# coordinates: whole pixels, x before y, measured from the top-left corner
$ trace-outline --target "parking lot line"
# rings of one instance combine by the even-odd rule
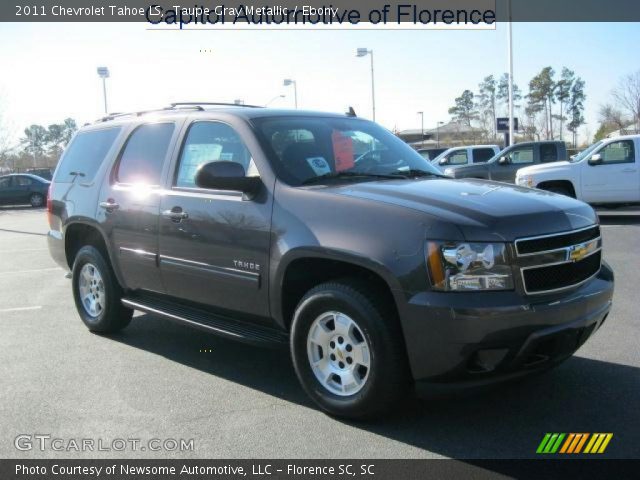
[[[17,253],[26,252],[41,251],[45,251],[49,249],[46,247],[42,247],[40,248],[32,248],[20,249],[6,250],[2,250],[3,253]]]
[[[0,313],[4,313],[13,312],[23,311],[38,310],[42,308],[42,306],[31,306],[29,307],[20,307],[10,308],[0,309]]]
[[[60,267],[49,267],[51,268],[35,269],[26,270],[10,271],[0,271],[0,275],[18,274],[25,273],[34,273],[48,271],[61,270]]]

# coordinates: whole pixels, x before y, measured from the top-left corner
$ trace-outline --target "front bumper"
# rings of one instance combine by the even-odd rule
[[[486,384],[519,376],[549,367],[571,356],[604,322],[610,310],[614,284],[613,272],[604,261],[601,270],[593,279],[574,290],[551,296],[525,298],[514,292],[484,292],[462,293],[422,292],[410,298],[401,310],[402,325],[413,377],[418,382],[457,384]]]

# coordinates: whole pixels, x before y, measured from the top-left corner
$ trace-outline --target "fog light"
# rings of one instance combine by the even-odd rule
[[[509,350],[503,347],[502,349],[485,349],[477,351],[471,358],[468,365],[469,371],[473,373],[485,373],[493,371],[503,361]]]

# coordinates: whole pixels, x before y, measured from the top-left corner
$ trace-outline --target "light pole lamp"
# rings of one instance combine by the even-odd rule
[[[265,104],[265,107],[269,106],[272,103],[278,99],[283,98],[285,98],[285,95],[281,94],[274,97]]]
[[[436,127],[436,147],[439,148],[439,127],[444,124],[444,122],[438,121]]]
[[[295,108],[298,109],[297,90],[297,84],[295,80],[290,79],[286,79],[282,82],[284,86],[288,86],[293,85],[294,89],[294,100]]]
[[[373,51],[366,48],[358,48],[356,52],[356,57],[363,57],[370,54],[371,60],[371,82],[372,104],[372,118],[374,122],[376,118],[375,112],[376,110],[375,103],[375,94],[374,71],[374,64]]]
[[[107,67],[99,67],[98,66],[97,71],[99,77],[102,78],[103,84],[103,91],[104,109],[104,113],[107,114],[108,112],[107,102],[106,83],[106,79],[110,77],[110,75],[109,71]]]
[[[424,112],[422,111],[417,112],[417,114],[421,116],[421,146],[425,145],[424,144]]]

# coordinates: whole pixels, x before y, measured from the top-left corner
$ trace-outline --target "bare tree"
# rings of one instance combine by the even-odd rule
[[[640,133],[640,71],[624,76],[619,82],[617,87],[613,90],[612,94],[618,105],[622,109],[633,119],[634,126],[636,133]]]
[[[1,101],[2,100],[0,97],[0,156],[5,155],[9,149],[9,145],[10,129],[8,125],[6,120],[4,110]]]
[[[611,127],[615,128],[619,130],[623,130],[627,122],[622,112],[611,104],[606,104],[601,106],[599,112],[600,122],[605,125]]]

